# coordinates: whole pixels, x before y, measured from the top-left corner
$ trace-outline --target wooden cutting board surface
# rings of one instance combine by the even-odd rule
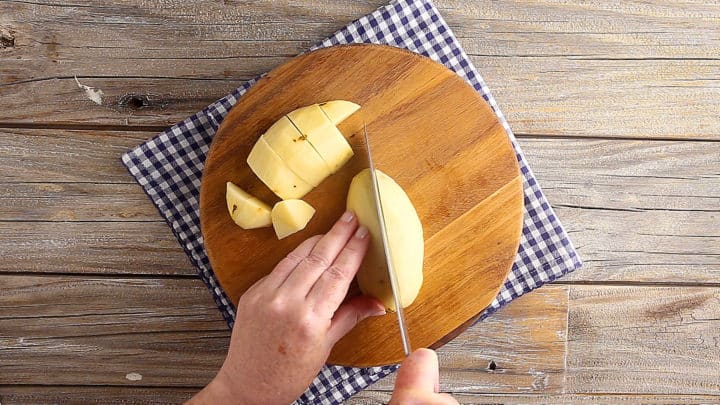
[[[243,95],[222,123],[212,143],[203,174],[200,205],[202,233],[212,268],[225,291],[234,304],[246,289],[270,271],[289,252],[308,236],[326,232],[345,209],[345,199],[352,177],[367,165],[361,140],[363,119],[367,126],[376,166],[396,180],[406,191],[417,210],[424,228],[425,246],[424,283],[416,301],[405,311],[412,347],[438,347],[465,329],[491,303],[507,276],[517,252],[523,220],[523,198],[521,178],[514,150],[501,124],[483,98],[456,74],[430,59],[400,49],[377,45],[351,45],[326,48],[299,56],[270,72]],[[256,178],[245,162],[253,143],[280,117],[298,107],[341,98],[360,104],[362,109],[338,126],[355,150],[355,156],[337,173],[328,178],[303,198],[318,210],[305,230],[279,241],[271,228],[244,230],[233,224],[225,204],[225,183],[230,180],[271,205],[280,200]],[[364,320],[336,345],[329,359],[330,364],[365,366],[400,362],[404,356],[394,312],[383,316]]]

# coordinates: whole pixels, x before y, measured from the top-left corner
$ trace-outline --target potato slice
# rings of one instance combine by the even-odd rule
[[[316,186],[331,174],[330,168],[312,146],[309,142],[306,137],[302,135],[286,116],[283,116],[270,127],[263,136],[267,143],[296,175],[311,185]]]
[[[271,212],[272,223],[278,239],[282,239],[305,228],[307,224],[315,213],[315,209],[305,201],[297,199],[287,199],[279,202],[275,204]]]
[[[297,109],[287,114],[287,116],[293,124],[306,138],[331,170],[333,174],[348,161],[353,155],[352,149],[342,133],[337,128],[334,124],[323,111],[318,104],[308,106]]]
[[[296,175],[270,147],[264,139],[260,137],[249,154],[247,162],[252,171],[257,175],[260,180],[278,196],[283,199],[301,198],[314,187]]]
[[[226,182],[226,201],[229,213],[235,223],[244,229],[252,229],[271,226],[271,211],[270,206],[240,188],[231,182]]]
[[[392,261],[399,287],[399,297],[403,308],[412,304],[419,292],[423,279],[423,267],[424,245],[422,224],[412,203],[406,193],[395,181],[380,170],[376,170],[380,195],[382,200],[383,209]],[[369,251],[357,275],[357,279],[360,289],[365,293],[378,299],[390,310],[396,310],[394,302],[383,249],[379,223],[376,214],[370,170],[366,169],[356,175],[352,180],[347,198],[347,208],[355,213],[360,223],[368,228],[371,238]]]
[[[361,108],[360,105],[344,100],[334,100],[319,104],[320,107],[334,125],[337,125]]]

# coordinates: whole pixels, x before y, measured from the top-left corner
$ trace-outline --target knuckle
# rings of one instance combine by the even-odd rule
[[[267,305],[267,309],[270,315],[274,317],[283,317],[288,311],[288,307],[287,303],[283,300],[277,297],[275,297],[269,301]]]
[[[329,260],[321,255],[315,253],[311,253],[310,255],[303,259],[308,265],[315,267],[324,268],[328,268],[331,264]]]
[[[282,259],[279,265],[280,266],[294,266],[298,263],[300,262],[305,258],[300,255],[294,252],[290,252],[286,257]]]
[[[346,277],[346,273],[343,267],[336,264],[329,266],[325,272],[327,277],[334,281],[343,281]]]

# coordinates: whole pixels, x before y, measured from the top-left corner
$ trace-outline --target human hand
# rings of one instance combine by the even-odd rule
[[[444,393],[439,393],[439,368],[437,356],[433,350],[427,349],[418,349],[409,355],[402,363],[399,369],[390,403],[392,405],[433,404],[442,405],[459,404],[451,395]]]
[[[347,291],[367,251],[369,239],[367,228],[358,225],[356,217],[347,211],[327,234],[311,237],[302,243],[276,266],[274,270],[247,290],[239,300],[228,355],[219,373],[207,387],[192,399],[190,403],[286,404],[295,400],[309,385],[325,363],[334,344],[365,317],[385,314],[384,306],[376,300],[366,296],[357,296],[343,304]]]

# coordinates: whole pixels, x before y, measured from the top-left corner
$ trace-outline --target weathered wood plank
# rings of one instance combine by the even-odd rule
[[[0,23],[13,39],[0,55],[5,60],[0,70],[0,110],[6,111],[0,122],[92,122],[116,125],[166,125],[184,118],[253,76],[265,72],[345,24],[381,5],[382,1],[346,2],[321,2],[243,3],[202,4],[203,13],[197,13],[198,5],[185,1],[160,10],[153,3],[139,0],[111,8],[92,2],[83,7],[5,2]],[[507,2],[492,4],[447,0],[436,2],[493,90],[517,133],[585,136],[717,138],[720,128],[715,112],[720,109],[717,83],[720,10],[701,1],[675,5],[602,2]],[[73,75],[106,93],[103,105],[93,104],[76,84]]]
[[[588,287],[572,286],[570,294],[566,392],[588,393],[592,392],[607,393],[688,394],[718,395],[720,391],[720,288],[692,288],[670,287],[665,288],[611,287]]]
[[[164,222],[0,222],[0,255],[3,259],[0,263],[0,272],[29,273],[136,274],[148,274],[189,276],[196,275],[196,271],[168,227]]]
[[[96,279],[84,277],[64,277],[0,276],[0,358],[0,381],[6,384],[166,385],[202,385],[210,380],[223,361],[229,339],[229,331],[205,286],[198,279]],[[126,376],[134,372],[141,376]]]
[[[521,143],[538,179],[584,260],[585,268],[563,280],[678,282],[718,283],[720,279],[720,204],[720,172],[718,168],[720,144],[707,142],[581,141],[530,140],[522,138]]]
[[[519,299],[493,316],[474,326],[438,350],[441,367],[441,390],[459,392],[530,392],[561,393],[564,383],[565,344],[567,329],[567,286],[549,286]],[[373,390],[392,390],[395,378],[391,376],[373,385]]]
[[[602,281],[628,281],[717,283],[720,278],[720,235],[714,231],[720,228],[720,174],[717,169],[720,144],[713,142],[682,142],[551,139],[522,138],[520,142],[536,175],[583,257],[586,267],[565,280]],[[155,134],[148,132],[38,130],[19,129],[0,131],[1,170],[8,174],[0,185],[0,221],[161,221],[159,214],[119,161],[119,154]],[[118,239],[107,241],[110,251],[122,256],[113,261],[126,261],[125,241],[145,232],[145,224],[128,225],[114,229]],[[163,267],[167,261],[164,256],[156,256],[158,263],[147,257],[147,271]],[[88,236],[98,232],[92,225],[83,225]],[[38,252],[39,264],[30,267],[42,268],[45,261]],[[162,239],[170,248],[173,242],[162,233]],[[24,225],[7,225],[22,230]]]
[[[0,402],[4,405],[54,405],[58,404],[71,405],[103,404],[124,405],[136,404],[140,405],[153,404],[180,404],[192,397],[198,390],[197,388],[169,387],[130,387],[108,386],[99,387],[87,386],[0,386]]]
[[[710,404],[720,402],[720,396],[698,395],[669,395],[611,394],[560,394],[556,395],[508,394],[487,394],[453,393],[453,397],[461,404],[502,404],[506,405],[547,404],[566,405],[585,404],[590,405],[603,404],[665,404],[669,405],[680,404]],[[351,398],[346,404],[355,405],[388,404],[392,393],[385,391],[366,390]]]
[[[2,182],[80,182],[135,183],[133,179],[120,160],[121,155],[130,148],[136,146],[155,134],[151,132],[92,131],[86,130],[78,131],[56,130],[0,129],[0,171],[3,175]]]
[[[45,405],[62,403],[68,405],[83,405],[91,403],[118,404],[182,403],[196,393],[198,388],[166,387],[129,387],[107,386],[103,387],[81,386],[22,386],[4,387],[0,386],[0,403],[7,405]],[[540,395],[524,394],[480,394],[456,393],[452,395],[462,404],[532,404],[549,403],[561,405],[583,404],[592,405],[600,403],[627,404],[707,404],[720,402],[720,396],[688,395],[661,395],[577,394]],[[345,403],[355,405],[387,404],[390,398],[390,392],[370,390],[368,389],[356,395]]]
[[[223,359],[229,335],[205,287],[197,280],[147,279],[114,279],[83,277],[64,277],[0,276],[0,377],[4,384],[185,386],[200,387],[213,376]],[[559,392],[563,379],[567,309],[567,287],[550,286],[520,299],[483,323],[472,328],[441,350],[444,376],[457,375],[458,380],[448,379],[452,389],[463,390],[520,392],[533,386],[541,392]],[[143,376],[141,381],[129,381],[125,375],[134,372]],[[497,362],[495,372],[487,369],[490,360]]]
[[[0,183],[0,221],[93,221],[97,222],[118,221],[162,221],[161,217],[149,198],[145,195],[140,186],[135,184],[59,183]]]
[[[181,403],[190,398],[197,392],[197,388],[133,387],[123,387],[59,386],[55,387],[43,386],[15,386],[11,387],[0,387],[0,401],[7,405],[36,405],[51,404],[84,405],[90,403],[119,404]],[[630,394],[626,395],[614,394],[561,394],[555,395],[483,394],[454,393],[453,397],[462,404],[544,404],[549,403],[561,405],[610,403],[617,404],[708,404],[720,402],[720,396],[692,395],[650,395]],[[345,403],[355,405],[387,404],[390,398],[390,392],[384,391],[365,390],[351,398]]]

